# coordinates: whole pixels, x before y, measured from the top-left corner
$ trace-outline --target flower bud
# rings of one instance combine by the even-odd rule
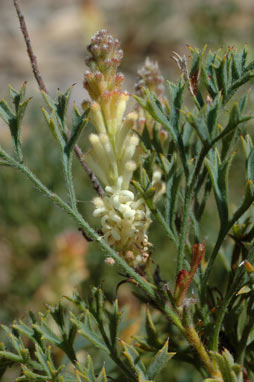
[[[147,57],[145,63],[142,68],[138,70],[138,74],[139,76],[137,81],[135,85],[135,89],[137,94],[142,97],[144,97],[144,92],[143,88],[146,88],[153,92],[158,96],[163,96],[164,92],[164,84],[163,86],[164,79],[162,75],[160,73],[159,67],[157,62],[153,62],[148,58]]]

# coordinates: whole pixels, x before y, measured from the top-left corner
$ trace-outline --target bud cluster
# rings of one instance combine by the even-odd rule
[[[161,75],[159,67],[157,62],[153,62],[147,57],[144,64],[142,68],[138,70],[138,78],[135,87],[136,94],[141,98],[145,98],[145,89],[146,89],[152,92],[158,97],[162,104],[164,103],[164,90],[165,92],[164,83],[164,77]],[[136,125],[136,129],[140,135],[146,125],[151,140],[153,137],[154,121],[150,114],[143,109],[144,108],[138,107],[138,121]],[[160,130],[160,136],[162,147],[164,142],[167,137],[167,132],[159,126]]]
[[[138,95],[142,97],[144,96],[144,88],[146,88],[154,92],[158,97],[163,96],[165,89],[163,83],[164,83],[164,79],[160,72],[160,70],[157,62],[155,62],[151,61],[147,56],[144,66],[140,69],[138,70],[138,74],[139,76],[137,81],[135,85],[135,90],[137,94]]]
[[[88,47],[88,51],[90,52],[91,56],[87,58],[86,63],[91,70],[85,73],[84,86],[87,90],[91,98],[96,100],[106,91],[120,90],[124,77],[122,73],[116,73],[124,53],[120,48],[120,44],[118,40],[113,38],[106,30],[101,30],[92,37],[90,45]]]

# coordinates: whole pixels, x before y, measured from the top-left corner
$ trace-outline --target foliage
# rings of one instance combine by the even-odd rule
[[[90,299],[86,302],[76,293],[69,300],[74,306],[69,313],[60,302],[37,320],[32,314],[30,324],[19,321],[4,329],[13,346],[10,350],[1,344],[0,359],[1,375],[9,366],[20,365],[21,371],[17,381],[106,381],[112,379],[124,381],[152,381],[160,378],[162,370],[171,358],[188,362],[198,369],[205,381],[245,381],[254,377],[253,319],[253,288],[254,256],[253,252],[254,226],[251,213],[254,200],[254,150],[251,138],[245,131],[245,127],[253,116],[245,112],[248,94],[244,94],[238,101],[234,99],[237,91],[254,77],[254,62],[248,62],[246,48],[239,52],[233,49],[213,53],[191,48],[192,61],[189,70],[184,59],[178,55],[179,64],[183,73],[176,83],[168,83],[170,99],[146,88],[136,99],[141,106],[123,121],[116,112],[118,107],[122,110],[127,97],[120,89],[116,71],[119,64],[114,55],[119,54],[118,43],[103,31],[96,35],[89,47],[95,67],[86,76],[95,95],[92,103],[81,112],[75,105],[72,109],[72,130],[68,129],[67,114],[71,88],[64,94],[59,92],[56,101],[43,92],[49,110],[43,109],[45,120],[59,148],[69,198],[67,201],[44,185],[24,162],[21,138],[22,121],[29,99],[25,99],[25,83],[20,91],[10,88],[14,109],[3,100],[0,103],[0,115],[9,127],[13,142],[14,156],[0,146],[1,165],[13,168],[24,174],[40,192],[71,217],[88,238],[98,243],[109,265],[116,263],[122,270],[122,283],[134,284],[136,297],[147,306],[144,321],[144,328],[131,345],[121,339],[123,321],[117,300],[112,303],[105,301],[101,288],[92,288]],[[140,237],[146,238],[150,213],[175,247],[176,265],[175,279],[161,280],[160,266],[154,263],[150,242],[142,243],[142,259],[134,249],[133,240],[125,245],[115,233],[114,241],[103,232],[95,231],[79,211],[72,175],[73,150],[90,117],[98,132],[98,138],[89,138],[92,143],[108,136],[105,152],[116,156],[110,161],[118,166],[121,161],[116,137],[124,137],[139,147],[139,155],[132,161],[133,183],[126,182],[125,190],[115,188],[118,178],[97,175],[103,179],[109,177],[113,184],[105,185],[105,194],[110,193],[115,210],[105,211],[104,207],[109,200],[107,195],[96,201],[97,216],[110,214],[115,224],[125,224],[135,208],[139,213],[138,218]],[[242,199],[233,211],[230,204],[229,183],[231,164],[240,141],[244,155],[245,184]],[[219,220],[217,238],[210,251],[203,240],[202,219],[213,191]],[[228,266],[224,271],[224,284],[212,288],[210,281],[212,272],[216,271],[216,260],[220,255]],[[51,346],[66,355],[60,363],[56,361]],[[98,363],[102,355],[106,361],[105,367]],[[140,218],[144,210],[146,215],[145,224]],[[223,248],[224,240],[228,241],[226,252]],[[99,157],[102,169],[105,164]],[[93,356],[83,354],[88,350]],[[111,53],[111,61],[106,58]],[[107,230],[112,230],[108,222]],[[102,122],[99,112],[104,118]],[[138,210],[142,202],[142,210]]]

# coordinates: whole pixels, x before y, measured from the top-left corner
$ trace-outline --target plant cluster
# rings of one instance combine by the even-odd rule
[[[123,54],[118,41],[103,29],[92,38],[87,63],[90,70],[85,73],[84,85],[91,99],[84,102],[82,112],[74,105],[72,109],[72,122],[68,122],[67,114],[71,88],[64,94],[59,91],[55,100],[42,90],[47,107],[42,109],[47,124],[59,148],[69,199],[65,200],[42,183],[26,164],[22,149],[22,120],[30,99],[25,98],[26,84],[18,91],[10,87],[13,108],[3,99],[0,103],[0,115],[9,127],[13,142],[14,156],[0,146],[1,166],[8,166],[24,174],[40,192],[70,216],[88,239],[96,242],[106,258],[106,264],[120,267],[124,283],[133,285],[135,295],[146,307],[143,328],[130,344],[120,339],[125,321],[116,301],[106,301],[101,287],[92,289],[90,299],[84,301],[76,292],[69,300],[72,305],[71,312],[60,303],[38,318],[31,314],[29,324],[19,321],[4,329],[13,348],[1,344],[0,357],[0,372],[2,376],[10,365],[20,365],[20,375],[16,381],[103,382],[111,380],[141,382],[159,380],[170,359],[189,363],[197,368],[205,382],[245,382],[254,379],[254,323],[252,317],[254,310],[253,290],[254,260],[253,246],[254,236],[253,209],[254,195],[254,149],[251,137],[246,132],[247,122],[253,118],[246,110],[248,94],[235,98],[236,92],[254,77],[254,62],[248,62],[246,48],[239,51],[231,48],[213,53],[190,48],[191,60],[189,67],[184,56],[174,55],[182,73],[176,83],[168,82],[169,98],[164,94],[164,83],[157,64],[149,60],[139,72],[135,109],[125,116],[126,106],[129,96],[122,88],[124,76],[117,71]],[[82,157],[88,167],[98,194],[94,199],[94,216],[100,220],[100,228],[97,232],[79,212],[72,173],[73,152],[77,149],[77,142],[89,122],[95,129],[89,136],[91,149]],[[175,279],[162,280],[160,270],[164,264],[156,264],[156,252],[149,240],[149,226],[152,220],[158,224],[174,247],[168,255],[176,258]],[[229,178],[231,166],[240,143],[243,154],[244,188],[242,199],[237,207],[231,208],[229,196]],[[213,193],[218,214],[217,240],[213,243],[209,237],[205,243],[202,221]],[[224,283],[215,287],[211,286],[211,274],[216,271],[216,260],[219,256],[225,259]],[[63,360],[59,363],[54,352],[58,350]],[[227,249],[222,248],[226,240]]]

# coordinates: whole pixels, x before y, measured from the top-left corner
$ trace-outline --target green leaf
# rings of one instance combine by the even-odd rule
[[[159,338],[159,335],[153,322],[152,319],[149,308],[147,306],[146,311],[146,318],[145,325],[147,336],[147,342],[148,342],[150,346],[154,347],[156,349],[161,346],[162,343],[161,342]]]
[[[146,191],[151,183],[151,182],[144,167],[143,168],[140,164],[139,171],[139,182],[142,187],[143,190]]]
[[[252,119],[252,116],[241,116],[241,115],[238,102],[235,102],[230,112],[229,119],[227,125],[223,130],[215,139],[217,140],[221,138],[221,137],[225,137],[230,133],[234,131],[238,126],[238,125],[251,119]],[[225,151],[225,148],[222,149]]]
[[[106,372],[104,366],[96,379],[96,382],[107,382]]]
[[[6,101],[3,98],[0,102],[0,114],[1,118],[5,121],[7,125],[11,127],[11,126],[15,126],[16,122],[16,116],[10,108]]]
[[[8,351],[0,351],[0,359],[4,359],[12,361],[16,363],[21,363],[23,361],[23,357],[21,356]]]
[[[23,376],[20,377],[16,379],[16,382],[27,381],[25,382],[37,381],[35,382],[42,381],[48,381],[49,376],[45,376],[40,374],[35,373],[28,368],[27,366],[23,365],[22,364],[22,368]]]
[[[28,104],[31,99],[31,97],[24,101],[23,100],[25,93],[25,88],[26,84],[24,83],[20,91],[15,90],[14,88],[10,87],[10,92],[15,108],[15,114],[11,109],[4,99],[0,101],[0,115],[3,120],[8,124],[12,138],[14,147],[18,158],[19,162],[23,162],[23,157],[21,147],[21,125],[24,114]]]
[[[47,341],[52,344],[54,344],[58,346],[61,344],[61,340],[50,328],[47,324],[45,318],[42,318],[40,324],[32,324],[32,327],[38,331],[42,335],[42,339]]]
[[[251,69],[245,68],[247,57],[247,52],[246,47],[239,52],[235,51],[233,55],[232,53],[233,72],[233,79],[239,79],[247,69],[247,71]]]
[[[67,93],[61,93],[59,90],[57,94],[57,99],[56,101],[51,98],[48,94],[43,91],[41,91],[42,94],[45,101],[49,107],[52,113],[56,115],[58,123],[59,123],[60,127],[64,130],[64,125],[65,123],[68,106],[69,101],[70,97],[73,87],[73,85],[65,92]]]
[[[228,91],[228,96],[226,99],[227,102],[237,90],[243,85],[249,81],[253,78],[254,78],[254,70],[250,70],[246,73],[240,78],[233,82]]]
[[[64,297],[69,301],[76,305],[82,312],[85,312],[87,308],[87,306],[85,302],[80,296],[77,291],[74,291],[72,297],[66,297],[68,296]]]
[[[227,361],[226,363],[224,358],[221,354],[214,352],[210,352],[210,353],[212,357],[216,362],[222,375],[223,379],[224,382],[235,382],[232,377],[231,372],[231,368],[229,367]]]
[[[207,105],[206,105],[196,114],[194,114],[190,112],[184,112],[185,117],[188,122],[195,130],[199,138],[203,144],[203,145],[207,145],[210,141],[208,128],[207,127]]]
[[[211,138],[213,138],[216,136],[217,130],[218,121],[221,109],[222,101],[222,96],[220,92],[218,94],[213,101],[213,102],[208,105],[207,114],[207,127]]]
[[[251,138],[249,134],[248,133],[245,137],[241,136],[241,141],[244,153],[246,160],[247,160],[251,151],[253,147],[253,143]]]
[[[192,77],[201,67],[201,66],[203,55],[207,47],[206,44],[201,52],[200,49],[194,48],[193,48],[189,45],[187,45],[191,53],[192,57],[191,67],[190,72],[190,77]]]
[[[23,100],[25,96],[26,90],[26,82],[24,82],[19,92],[10,85],[9,86],[9,91],[12,99],[15,106],[16,114],[18,114],[19,108],[22,103]]]
[[[74,86],[75,85],[73,85],[69,87],[65,93],[61,93],[59,90],[57,96],[56,108],[56,112],[62,124],[63,127],[66,117],[68,105],[72,90]]]
[[[64,151],[65,144],[66,144],[61,132],[59,130],[56,115],[53,111],[50,115],[49,115],[45,108],[42,108],[42,112],[48,125],[53,136],[56,140],[61,150]]]
[[[131,368],[136,374],[140,373],[141,377],[145,379],[146,377],[145,372],[145,368],[143,363],[140,358],[140,355],[134,347],[128,344],[121,340],[121,346],[122,344],[124,351],[123,349],[122,353],[126,360],[128,364]]]
[[[153,380],[166,365],[167,363],[176,353],[169,353],[168,350],[168,340],[167,340],[163,347],[156,353],[154,357],[147,370],[147,377],[152,380]]]
[[[23,344],[18,337],[14,335],[12,331],[7,326],[3,325],[2,326],[2,327],[6,333],[13,347],[20,356],[21,354],[21,350],[25,349],[24,348]]]
[[[172,231],[176,233],[175,220],[177,209],[177,202],[179,198],[180,194],[180,188],[182,176],[182,170],[178,170],[178,165],[175,158],[174,157],[170,163],[171,166],[169,172],[167,173],[166,194],[165,212],[165,216],[167,223],[171,228]]]
[[[206,64],[201,66],[201,74],[203,78],[204,82],[205,85],[209,93],[212,97],[213,98],[215,98],[219,91],[218,82],[217,84],[217,79],[214,67],[215,64],[218,63],[218,58],[216,54],[217,53],[213,54],[210,50],[207,56]]]
[[[247,170],[246,168],[247,175],[247,179],[253,182],[254,182],[254,148],[253,146],[249,153],[247,160]]]
[[[181,112],[183,101],[183,97],[186,86],[186,82],[183,81],[183,77],[182,75],[176,85],[170,82],[168,82],[170,92],[171,92],[172,101],[171,105],[170,116],[170,124],[173,128],[177,135],[179,141],[180,131],[179,132],[180,120]]]
[[[241,311],[238,318],[237,331],[237,336],[239,341],[241,340],[243,332],[247,322],[248,313],[247,312],[247,303],[244,299],[240,307]],[[237,294],[239,295],[240,290]]]
[[[165,174],[167,178],[168,176],[168,175],[171,169],[175,162],[175,156],[172,161],[169,161],[166,157],[166,156],[161,153],[159,153],[159,156],[161,163],[163,171]]]
[[[113,312],[106,311],[109,318],[109,325],[111,344],[113,348],[115,348],[117,344],[117,340],[119,332],[119,327],[122,314],[122,312],[119,312],[118,301],[119,300],[115,300],[113,304]]]
[[[227,67],[229,62],[229,65],[231,62],[230,55],[226,54],[220,61],[220,64],[216,67],[215,68],[218,86],[220,90],[221,90],[224,97],[227,97],[228,92],[228,88],[230,84],[230,72],[228,76]]]
[[[221,223],[221,228],[225,228],[228,223],[228,179],[229,169],[235,154],[234,152],[228,160],[223,162],[220,161],[219,153],[216,149],[214,157],[214,160],[205,159],[205,163],[209,173],[212,183],[214,193],[216,201]]]
[[[49,306],[46,307],[49,309],[50,313],[54,320],[61,329],[64,329],[65,323],[65,314],[63,306],[61,302],[58,303],[58,304],[53,307]]]
[[[87,125],[88,119],[87,117],[89,112],[89,109],[87,109],[80,115],[75,105],[74,104],[73,113],[73,127],[70,138],[67,143],[65,147],[65,152],[69,155],[73,149],[84,127]]]
[[[239,374],[239,369],[237,364],[234,364],[234,360],[232,356],[227,349],[223,349],[222,354],[220,354],[216,352],[210,351],[210,354],[212,358],[217,364],[221,373],[223,378],[223,382],[241,382],[242,380],[242,375],[241,370]],[[234,369],[235,371],[236,369],[237,375],[236,376]]]
[[[20,333],[26,336],[33,341],[34,341],[34,330],[32,329],[21,321],[20,320],[18,324],[13,324],[12,327],[18,331]]]
[[[174,141],[176,142],[177,140],[177,136],[175,131],[173,127],[170,123],[168,118],[158,105],[156,102],[156,98],[153,95],[153,94],[148,91],[146,91],[146,99],[144,103],[143,99],[138,98],[140,97],[135,97],[138,102],[144,107],[144,109],[148,111],[155,120],[156,121],[160,123],[168,129],[171,134]]]
[[[41,348],[38,344],[35,344],[35,355],[38,360],[38,361],[43,368],[44,372],[45,370],[46,375],[50,376],[51,375],[47,362],[48,360],[45,354]]]
[[[81,321],[76,318],[72,313],[72,316],[71,321],[75,324],[78,329],[78,333],[79,333],[86,338],[91,342],[97,347],[104,351],[105,353],[109,354],[109,350],[101,340],[95,333],[95,331],[92,326],[91,320],[91,316],[90,312],[86,309],[85,314],[84,321]]]
[[[95,381],[94,368],[93,364],[92,359],[89,354],[86,359],[85,366],[85,371],[86,375],[89,379],[89,382]]]

